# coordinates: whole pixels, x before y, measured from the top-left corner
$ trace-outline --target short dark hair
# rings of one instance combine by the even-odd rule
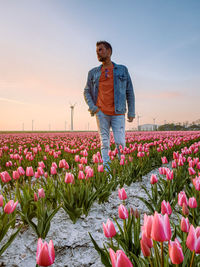
[[[112,48],[111,44],[106,41],[97,41],[96,46],[98,46],[102,44],[107,48],[105,49],[110,49],[111,51],[111,55],[112,53]]]

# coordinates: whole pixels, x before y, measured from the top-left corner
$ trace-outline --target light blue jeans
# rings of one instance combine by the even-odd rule
[[[116,148],[117,146],[118,153],[120,157],[120,151],[119,147],[121,145],[124,149],[125,145],[125,115],[112,115],[114,116],[104,114],[101,110],[97,112],[96,116],[98,131],[100,135],[101,147],[101,151],[103,162],[104,167],[108,167],[108,162],[109,164],[110,160],[108,153],[110,148],[110,129],[111,127],[113,132]]]

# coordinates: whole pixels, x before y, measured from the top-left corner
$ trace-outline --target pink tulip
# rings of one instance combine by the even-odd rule
[[[121,157],[120,164],[122,166],[123,166],[125,162],[126,161],[122,158]]]
[[[46,171],[44,174],[45,179],[46,178],[48,178],[48,173]]]
[[[98,172],[103,172],[104,170],[104,169],[103,165],[98,165]]]
[[[107,238],[111,238],[115,236],[116,235],[116,231],[114,225],[112,221],[108,219],[105,225],[103,222],[103,228],[104,234]]]
[[[34,178],[38,178],[36,179],[40,178],[40,176],[38,172],[35,172],[34,176],[36,177]]]
[[[80,156],[79,155],[75,155],[75,162],[80,162]]]
[[[157,178],[156,174],[152,174],[151,176],[150,183],[153,184],[157,183],[158,182],[158,178]]]
[[[153,246],[153,242],[151,238],[147,237],[145,231],[142,231],[142,239],[149,248],[152,248]]]
[[[26,176],[32,177],[33,175],[34,177],[34,174],[32,166],[31,167],[27,167],[26,170]]]
[[[83,171],[79,171],[78,176],[79,181],[80,180],[85,179],[85,175],[84,175]]]
[[[53,167],[57,169],[57,165],[56,162],[52,162],[51,168],[52,167]]]
[[[169,244],[169,255],[171,260],[173,264],[181,264],[183,262],[184,258],[182,248],[177,238],[175,238],[175,241],[171,241],[170,239]]]
[[[122,250],[117,250],[116,253],[110,248],[109,251],[110,256],[112,265],[112,267],[133,267],[133,265],[129,259],[126,255]]]
[[[183,205],[184,202],[186,206],[187,204],[188,206],[188,202],[187,197],[184,191],[181,191],[178,195],[178,205],[182,207]]]
[[[12,180],[8,172],[6,171],[2,172],[1,171],[0,175],[2,182],[6,183]]]
[[[166,214],[171,215],[172,211],[171,207],[168,201],[167,203],[164,199],[161,204],[161,212],[163,215]]]
[[[37,202],[38,201],[38,197],[36,193],[34,191],[34,201]]]
[[[86,178],[87,179],[94,176],[94,171],[90,166],[86,166],[85,168]]]
[[[19,172],[17,171],[13,171],[13,179],[16,180],[20,178]]]
[[[74,184],[74,175],[70,173],[66,173],[65,176],[65,183],[70,183]]]
[[[39,238],[38,241],[37,247],[36,260],[37,264],[41,266],[49,266],[53,264],[55,260],[55,252],[53,242],[54,241],[50,240],[49,245],[46,241],[43,243],[41,238]]]
[[[195,229],[193,225],[190,225],[189,233],[187,237],[186,244],[188,248],[192,251],[195,251],[196,254],[200,254],[200,227],[198,227]]]
[[[79,164],[78,167],[81,172],[82,170],[83,172],[84,168],[83,164]]]
[[[4,196],[0,195],[0,207],[3,207],[3,197]]]
[[[121,204],[118,208],[118,210],[119,218],[124,219],[128,218],[129,215],[127,210],[125,206]]]
[[[192,208],[196,208],[197,206],[197,202],[195,198],[196,197],[192,197],[190,198],[189,199],[189,207]]]
[[[181,222],[181,230],[184,232],[188,233],[189,232],[190,224],[189,223],[189,219],[184,217],[182,217]]]
[[[45,165],[43,161],[39,162],[38,161],[38,166],[44,169],[45,167]]]
[[[178,161],[178,166],[183,166],[184,164],[184,162],[182,158],[179,158]]]
[[[93,158],[93,163],[98,163],[99,161],[99,159],[97,155],[95,154],[93,154],[92,160]]]
[[[151,236],[153,240],[161,242],[168,241],[171,239],[171,231],[169,219],[168,214],[165,214],[164,216],[156,212],[155,211],[153,220],[152,225],[152,227]]]
[[[200,177],[197,177],[196,175],[195,179],[192,180],[193,184],[194,185],[196,190],[199,191],[200,191]]]
[[[66,163],[66,161],[67,160],[63,159],[59,161],[59,168],[64,168]]]
[[[56,175],[57,173],[56,167],[54,166],[52,166],[50,170],[51,175]]]
[[[15,209],[18,203],[18,201],[14,202],[15,201],[11,200],[5,205],[4,210],[4,212],[8,214],[12,213]]]
[[[20,166],[20,168],[19,166],[17,170],[19,174],[21,176],[25,175],[25,173],[24,169]]]
[[[38,167],[37,170],[39,176],[42,176],[44,173],[44,171],[42,167]]]
[[[172,162],[172,168],[177,168],[177,164],[175,160],[173,161]]]
[[[183,215],[188,216],[189,214],[189,210],[186,204],[184,202],[182,208],[182,213]]]
[[[118,196],[120,200],[124,200],[127,199],[127,195],[125,190],[123,187],[122,189],[118,189]]]
[[[39,188],[41,189],[38,189],[38,194],[39,198],[45,198],[45,193],[43,188]]]
[[[162,164],[167,164],[168,162],[167,158],[164,156],[165,157],[161,157]]]
[[[149,247],[142,238],[140,241],[140,243],[141,249],[144,256],[145,257],[149,257],[151,255],[151,251]]]
[[[173,178],[173,170],[171,171],[169,170],[166,174],[167,181],[168,180],[172,180]]]
[[[195,175],[196,173],[196,171],[191,167],[188,168],[189,174],[190,175]]]
[[[153,215],[149,216],[146,215],[146,212],[144,215],[144,220],[142,228],[142,232],[146,234],[145,235],[149,238],[151,238],[152,225],[154,216]]]

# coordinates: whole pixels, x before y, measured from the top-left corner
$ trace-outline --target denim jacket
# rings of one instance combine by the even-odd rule
[[[128,117],[135,117],[135,99],[133,87],[131,79],[128,70],[125,66],[116,64],[112,62],[114,66],[113,70],[114,88],[114,99],[115,113],[118,114],[124,114],[126,111],[126,101],[127,99],[128,109]],[[84,89],[84,94],[85,100],[89,107],[89,110],[92,116],[94,116],[94,114],[98,108],[96,105],[98,94],[99,83],[99,79],[101,75],[101,69],[102,65],[99,66],[94,68],[89,71],[86,85]]]

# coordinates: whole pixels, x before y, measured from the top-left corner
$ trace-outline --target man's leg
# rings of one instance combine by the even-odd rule
[[[110,128],[111,116],[106,115],[101,111],[99,111],[96,115],[96,116],[98,131],[100,135],[101,147],[101,151],[103,162],[104,167],[108,166],[109,161],[110,163],[110,157],[109,159],[108,153],[110,146]]]
[[[125,146],[125,115],[121,115],[115,116],[117,115],[113,116],[112,115],[111,121],[111,125],[113,133],[116,146],[118,151],[119,157],[119,158],[121,157],[120,148],[119,148],[121,144],[122,148],[126,147]]]

